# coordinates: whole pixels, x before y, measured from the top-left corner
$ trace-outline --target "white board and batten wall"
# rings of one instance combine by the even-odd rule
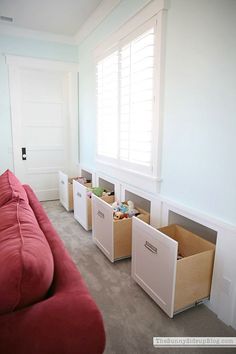
[[[176,202],[156,193],[152,195],[149,191],[145,191],[145,185],[142,190],[134,185],[125,183],[101,172],[92,170],[87,166],[80,166],[80,171],[88,171],[92,174],[94,183],[99,186],[99,178],[115,183],[115,196],[117,200],[124,201],[128,195],[136,195],[143,198],[145,205],[150,205],[150,223],[153,227],[157,228],[168,225],[173,222],[172,213],[177,217],[177,222],[184,222],[184,226],[194,232],[197,232],[196,227],[200,230],[206,231],[206,239],[208,239],[208,233],[212,242],[216,243],[216,247],[212,283],[210,300],[204,303],[224,322],[236,329],[236,281],[235,277],[236,261],[236,230],[235,226],[226,223],[211,216]]]

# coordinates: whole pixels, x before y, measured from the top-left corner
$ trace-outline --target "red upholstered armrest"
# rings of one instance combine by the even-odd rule
[[[45,235],[51,248],[54,259],[55,274],[50,296],[46,299],[38,303],[21,310],[15,312],[0,316],[0,353],[9,354],[96,354],[103,353],[105,344],[105,335],[102,317],[95,303],[91,297],[83,281],[81,276],[39,202],[30,187],[25,186],[30,204],[33,210],[41,228]]]
[[[42,302],[17,312],[6,315],[0,317],[0,353],[7,354],[78,354],[90,354],[103,353],[104,347],[104,333],[102,323],[96,307],[90,297],[85,295],[80,295],[79,291],[58,294]]]

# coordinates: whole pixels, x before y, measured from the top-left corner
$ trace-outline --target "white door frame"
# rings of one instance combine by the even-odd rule
[[[17,173],[17,161],[20,153],[19,149],[14,142],[14,137],[18,136],[18,128],[17,111],[15,110],[16,104],[16,98],[13,93],[15,90],[10,88],[16,87],[17,83],[15,75],[18,68],[35,69],[42,69],[52,71],[60,71],[68,73],[69,95],[69,110],[70,114],[69,129],[69,135],[70,145],[69,147],[70,161],[68,174],[72,174],[76,173],[78,164],[78,153],[79,149],[78,144],[78,76],[79,68],[77,63],[64,62],[40,59],[29,57],[6,55],[6,63],[8,66],[11,112],[12,143],[14,173]]]

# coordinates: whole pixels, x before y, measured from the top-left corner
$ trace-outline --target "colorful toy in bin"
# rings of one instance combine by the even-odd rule
[[[98,197],[109,196],[114,195],[114,192],[107,192],[104,188],[100,187],[91,187],[93,188],[88,188],[87,195],[90,199],[92,196],[92,194],[96,195]]]
[[[122,203],[118,201],[117,201],[112,204],[113,212],[113,216],[114,220],[119,220],[125,218],[132,218],[130,217],[139,215],[139,211],[135,209],[134,208],[134,203],[131,201],[126,202],[128,203]]]
[[[125,218],[129,217],[127,216],[129,215],[121,212],[122,211],[118,211],[116,212],[115,212],[113,216],[114,220],[119,220]]]
[[[83,185],[87,184],[85,183],[89,183],[92,181],[90,180],[89,180],[85,177],[80,176],[73,179],[77,180],[76,181]]]
[[[93,188],[88,188],[87,194],[90,199],[92,196],[92,194],[94,194],[99,197],[101,197],[105,194],[102,194],[106,191],[103,188],[99,187],[91,187]]]

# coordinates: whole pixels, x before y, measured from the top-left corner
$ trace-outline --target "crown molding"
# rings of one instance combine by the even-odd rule
[[[1,24],[0,25],[0,34],[5,35],[7,35],[17,37],[34,39],[52,42],[61,43],[63,44],[76,45],[74,36],[69,36],[59,35],[48,32],[37,31],[31,30],[24,28],[11,25]]]
[[[11,25],[4,24],[0,23],[0,34],[14,36],[41,40],[66,44],[73,45],[77,45],[81,43],[90,33],[96,29],[99,25],[109,14],[120,2],[122,0],[103,0],[82,26],[75,35],[69,36],[63,35],[59,35],[48,32],[37,31]]]
[[[64,35],[60,35],[53,33],[49,32],[37,31],[15,26],[11,24],[6,24],[0,23],[0,34],[24,38],[28,38],[71,45],[78,45],[90,35],[119,4],[123,0],[102,0],[102,1],[95,10],[88,18],[75,35],[70,36]],[[158,3],[163,3],[166,5],[171,0],[145,0],[137,11],[138,12],[148,4],[151,2],[154,7]],[[132,14],[130,16],[132,19]]]
[[[100,24],[112,11],[119,4],[121,0],[103,0],[98,6],[93,13],[89,16],[87,20],[78,31],[74,37],[76,44],[80,44],[84,39],[90,35],[90,33],[94,31]]]

